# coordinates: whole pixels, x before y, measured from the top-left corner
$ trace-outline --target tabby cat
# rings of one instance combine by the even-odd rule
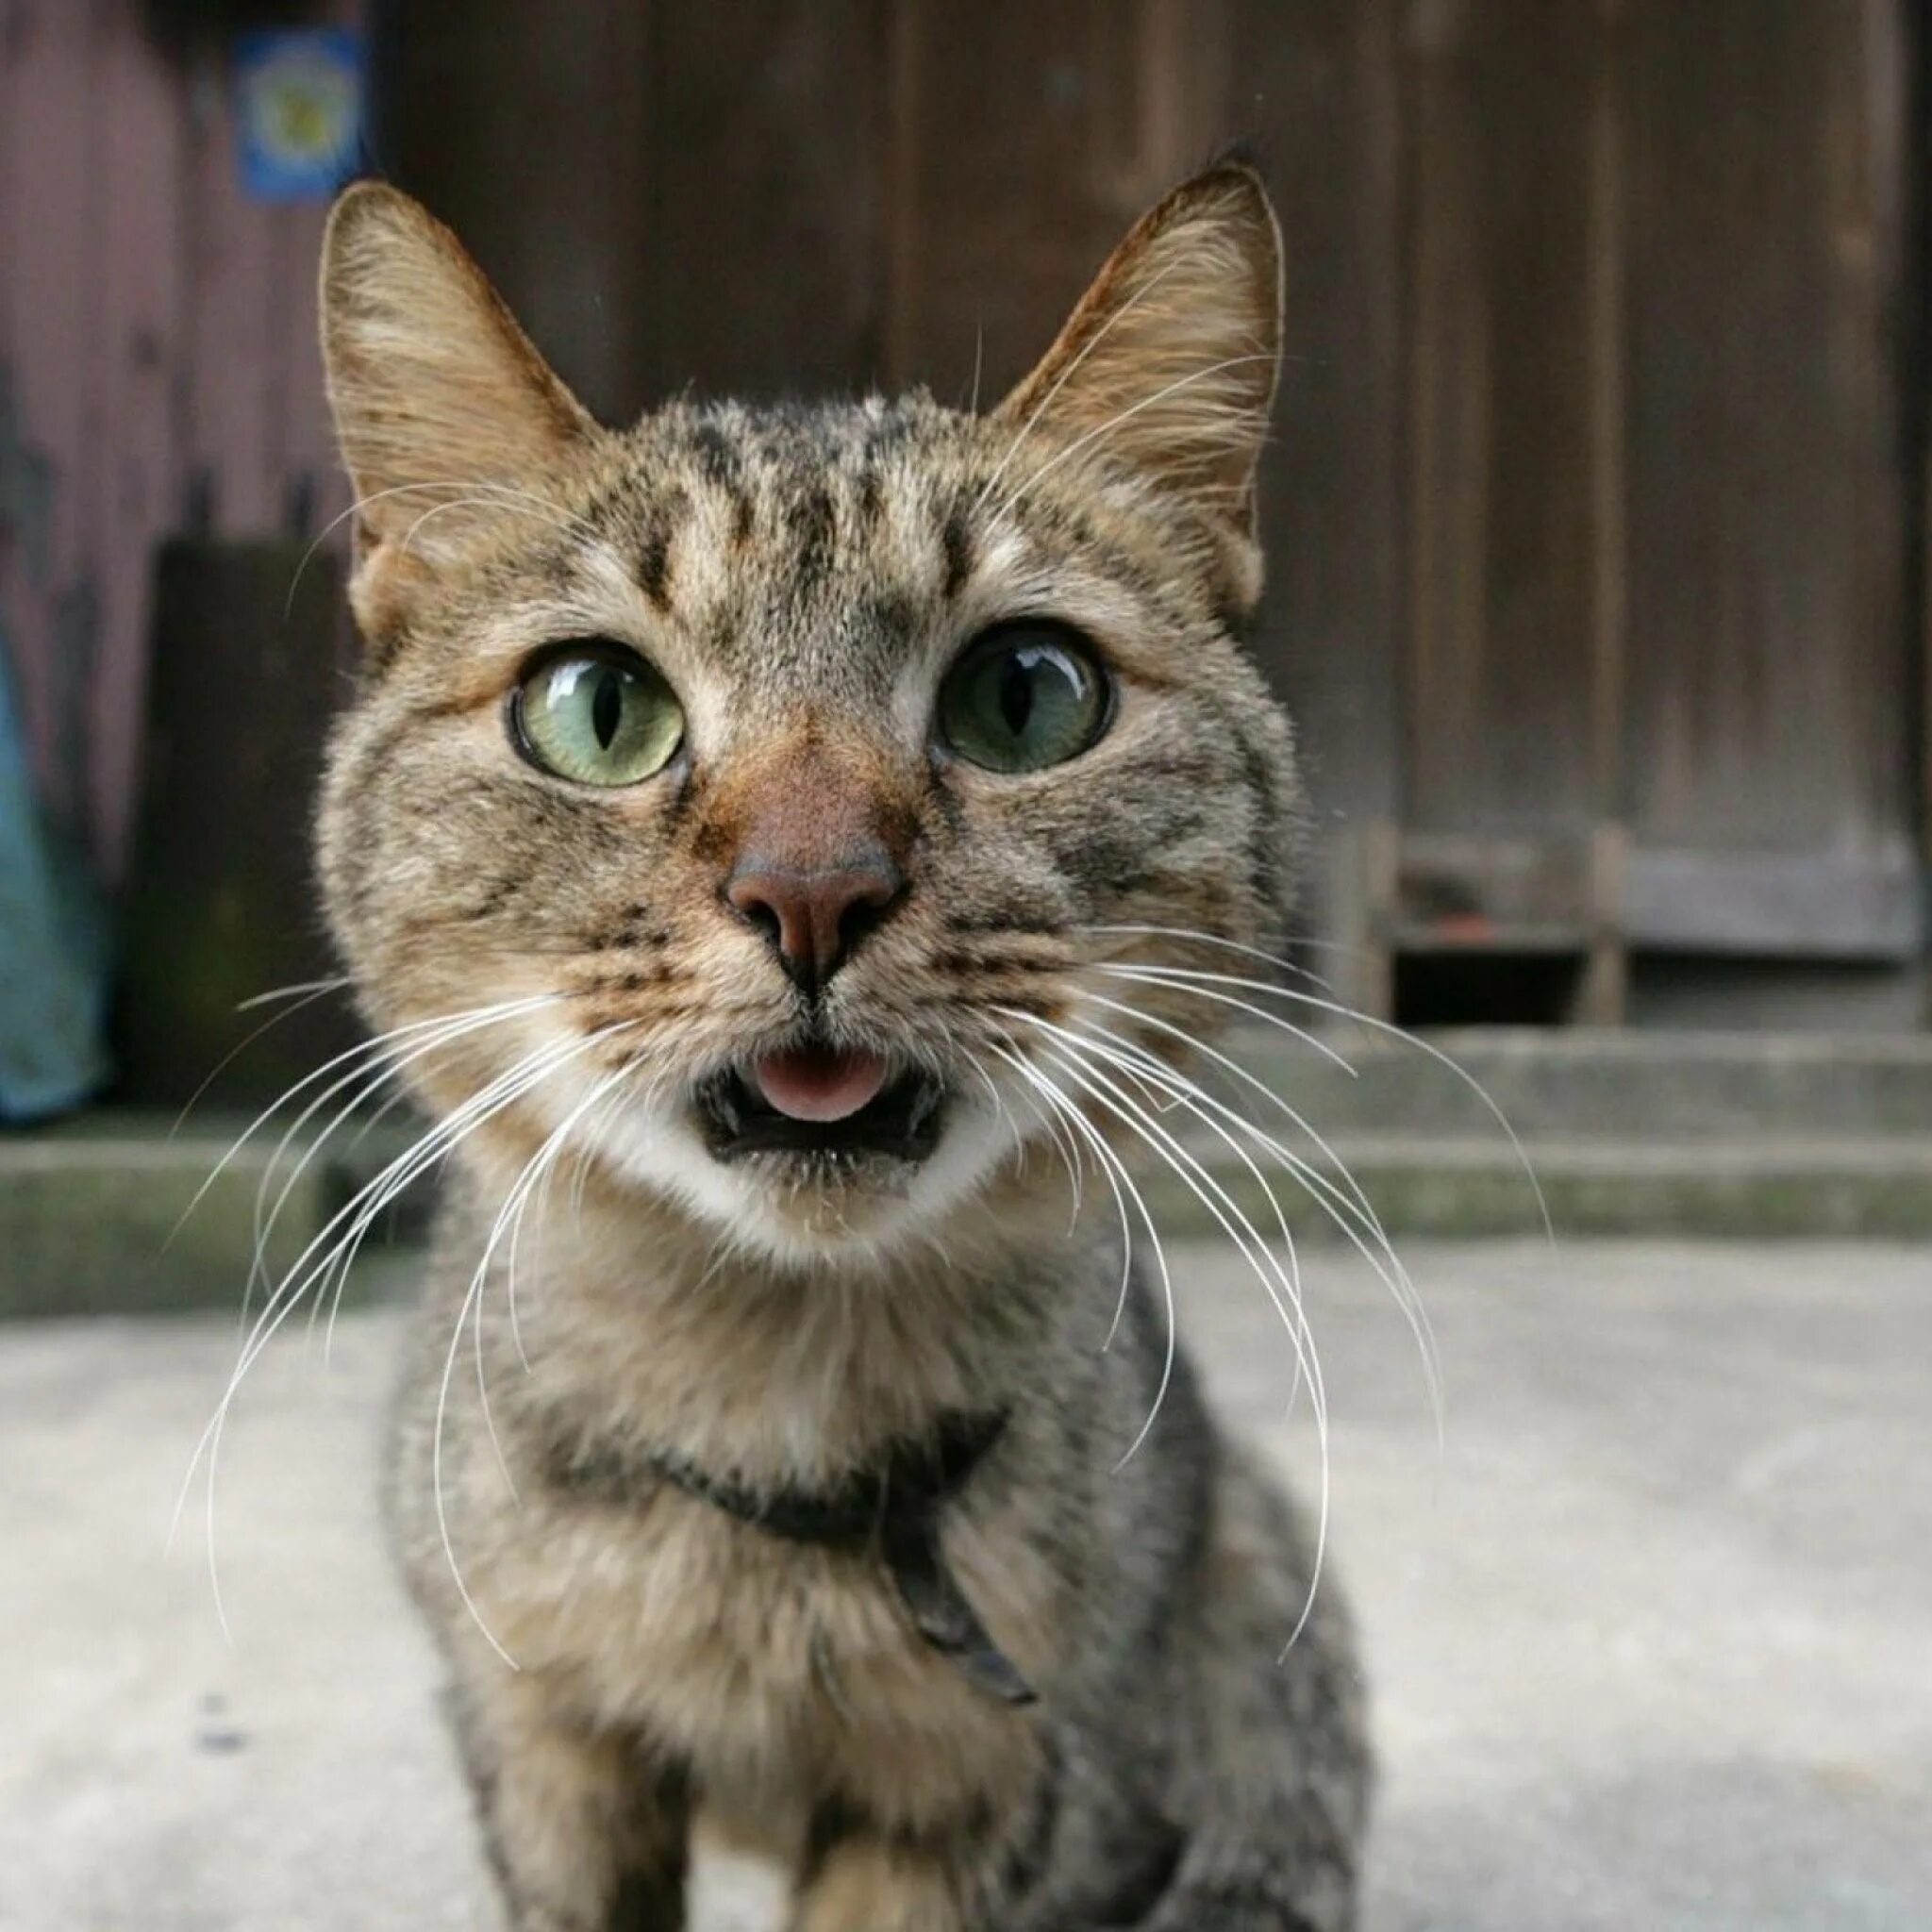
[[[794,1932],[1333,1932],[1353,1923],[1368,1783],[1361,1686],[1342,1604],[1316,1572],[1313,1530],[1209,1417],[1170,1330],[1172,1294],[1125,1150],[1177,1141],[1188,1057],[1226,1013],[1208,989],[1283,927],[1300,808],[1290,726],[1239,642],[1260,591],[1253,486],[1277,372],[1281,278],[1278,229],[1257,176],[1230,160],[1190,179],[1131,229],[1032,375],[984,413],[909,396],[771,408],[678,400],[620,432],[598,425],[553,375],[452,235],[400,192],[361,183],[333,211],[320,285],[330,397],[359,502],[352,604],[368,650],[360,691],[335,730],[318,830],[328,915],[365,1008],[435,1122],[424,1152],[451,1167],[399,1416],[390,1503],[408,1580],[446,1657],[454,1724],[508,1922],[520,1932],[682,1926],[694,1828],[784,1862]]]

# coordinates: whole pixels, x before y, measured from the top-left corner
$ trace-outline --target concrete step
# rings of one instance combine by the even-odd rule
[[[1542,1237],[1544,1205],[1554,1237],[1671,1235],[1732,1239],[1848,1238],[1932,1241],[1932,1135],[1871,1139],[1756,1136],[1696,1140],[1537,1139],[1524,1143],[1526,1165],[1501,1137],[1357,1134],[1328,1142],[1391,1238]],[[1224,1146],[1195,1141],[1192,1148],[1216,1182],[1264,1233],[1275,1229],[1274,1197],[1296,1238],[1344,1239],[1316,1188],[1301,1186],[1258,1158],[1269,1190]],[[1164,1168],[1147,1170],[1140,1182],[1162,1231],[1201,1235],[1222,1231],[1208,1205],[1175,1172]],[[1306,1158],[1331,1184],[1340,1181],[1336,1165],[1306,1148]]]
[[[0,1317],[142,1312],[240,1305],[256,1248],[257,1201],[265,1182],[270,1205],[290,1186],[263,1260],[277,1273],[291,1264],[338,1208],[400,1144],[386,1124],[357,1145],[325,1149],[297,1175],[301,1142],[269,1173],[276,1140],[268,1138],[229,1152],[247,1121],[208,1121],[175,1134],[169,1116],[109,1111],[47,1130],[0,1135]],[[391,1222],[371,1238],[375,1248],[399,1231]]]
[[[1496,1126],[1483,1092],[1524,1139],[1698,1140],[1707,1136],[1767,1135],[1801,1140],[1932,1135],[1932,1036],[1650,1034],[1568,1029],[1490,1029],[1431,1033],[1424,1046],[1341,1024],[1323,1030],[1322,1044],[1354,1070],[1270,1028],[1244,1030],[1224,1049],[1291,1103],[1325,1136],[1368,1133],[1488,1136]],[[1445,1055],[1469,1076],[1463,1079],[1434,1054]]]
[[[1473,1032],[1432,1039],[1478,1082],[1520,1133],[1559,1235],[1674,1234],[1750,1238],[1839,1236],[1932,1240],[1932,1041]],[[0,1316],[239,1305],[255,1243],[255,1205],[275,1144],[267,1139],[248,1143],[209,1181],[246,1122],[209,1114],[172,1136],[168,1117],[106,1112],[53,1130],[0,1136]],[[1517,1154],[1474,1090],[1424,1050],[1389,1039],[1328,1037],[1357,1071],[1345,1072],[1312,1049],[1255,1034],[1230,1050],[1315,1125],[1363,1188],[1391,1236],[1541,1236],[1542,1216]],[[407,1128],[391,1120],[358,1141],[346,1134],[321,1152],[291,1191],[268,1260],[284,1266],[355,1189],[406,1143]],[[1141,1162],[1145,1188],[1165,1233],[1213,1233],[1214,1218],[1183,1181],[1157,1163]],[[1274,1210],[1225,1145],[1198,1128],[1185,1137],[1210,1172],[1264,1228]],[[1276,1192],[1297,1236],[1320,1235],[1329,1219],[1309,1193],[1287,1183]],[[420,1235],[432,1193],[422,1185],[382,1232],[406,1241]],[[1253,1117],[1313,1160],[1313,1146],[1257,1102]]]

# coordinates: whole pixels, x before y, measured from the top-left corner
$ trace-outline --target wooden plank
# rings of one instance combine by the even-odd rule
[[[157,641],[136,856],[123,909],[125,957],[117,1017],[123,1093],[137,1102],[179,1107],[249,1027],[237,1006],[270,988],[310,980],[330,970],[327,945],[314,918],[308,819],[321,762],[323,730],[340,694],[331,648],[343,603],[340,561],[325,554],[311,560],[291,595],[302,544],[177,540],[157,558]],[[235,1099],[271,1094],[341,1048],[354,1023],[342,1003],[327,1000],[294,1010],[225,1073],[222,1090]]]
[[[1905,82],[1894,8],[1859,0],[1707,0],[1693,10],[1661,0],[1628,0],[1624,12],[1629,244],[1630,801],[1637,840],[1655,848],[1838,855],[1854,874],[1910,835],[1899,452],[1900,379],[1896,350],[1901,258],[1901,126]],[[1876,923],[1843,934],[1850,951],[1878,942]]]
[[[1150,85],[1137,56],[1146,37],[1170,22],[1165,9],[1139,0],[995,0],[969,8],[906,0],[890,8],[892,104],[889,160],[886,369],[891,382],[925,381],[943,399],[967,400],[977,371],[982,400],[997,396],[1038,359],[1093,272],[1141,208],[1200,158],[1209,140],[1176,122],[1173,76]],[[1220,55],[1222,8],[1198,8],[1199,31],[1177,47],[1191,58]]]
[[[655,271],[646,277],[652,310],[641,402],[690,384],[712,393],[815,393],[861,388],[881,375],[881,230],[886,132],[885,0],[720,0],[701,10],[670,7],[662,15],[657,62],[665,78],[648,119],[649,224],[641,244]]]
[[[186,454],[189,495],[197,506],[205,504],[214,529],[225,535],[259,535],[279,529],[283,511],[275,382],[280,351],[269,291],[275,263],[273,243],[276,210],[243,196],[237,177],[233,110],[225,45],[196,53],[187,74],[189,118],[185,164],[187,285]]]
[[[1283,9],[1272,0],[1244,0],[1232,14],[1224,126],[1256,141],[1283,225],[1287,263],[1285,363],[1259,498],[1270,584],[1255,646],[1300,723],[1318,826],[1335,830],[1364,816],[1387,819],[1396,811],[1399,774],[1398,643],[1405,592],[1400,534],[1402,152],[1392,0],[1332,0]]]
[[[1907,392],[1915,408],[1913,427],[1918,438],[1913,480],[1917,486],[1916,528],[1907,538],[1919,544],[1916,574],[1907,574],[1908,596],[1916,602],[1915,624],[1918,663],[1910,692],[1918,708],[1918,824],[1920,858],[1932,869],[1932,31],[1922,15],[1895,25],[1904,37],[1911,72],[1907,87],[1908,130],[1905,147],[1911,184],[1906,194],[1906,230],[1917,251],[1913,297],[1918,332],[1906,359]],[[1922,1023],[1932,1029],[1932,906],[1928,906],[1928,929],[1922,962]]]
[[[276,476],[280,507],[277,527],[284,534],[308,538],[319,534],[348,503],[348,489],[341,471],[325,390],[317,324],[314,286],[326,205],[305,202],[278,209],[270,246],[269,317],[274,354],[274,384],[270,400],[272,465]],[[341,546],[346,531],[328,540]]]
[[[1591,240],[1591,107],[1600,27],[1592,9],[1531,0],[1493,0],[1479,8],[1431,0],[1411,9],[1407,98],[1411,118],[1411,499],[1413,596],[1407,766],[1410,823],[1446,829],[1586,831],[1593,816],[1592,751],[1600,558],[1593,517]]]
[[[93,681],[90,783],[94,808],[97,856],[109,878],[120,875],[130,815],[145,697],[153,556],[180,509],[175,391],[183,341],[181,305],[181,102],[173,73],[156,58],[126,0],[99,0],[104,16],[98,131],[106,185],[99,235],[98,378],[108,426],[89,454],[97,470],[95,539],[101,611],[98,671]]]
[[[351,493],[338,456],[322,368],[315,293],[316,275],[329,204],[318,199],[276,208],[270,247],[269,325],[275,361],[275,388],[272,399],[272,459],[279,500],[278,533],[302,540],[316,538],[346,563],[350,536],[345,516]],[[368,9],[363,0],[328,0],[319,12],[330,24],[353,27],[362,25]],[[343,615],[341,663],[352,663],[351,628]]]
[[[20,208],[25,165],[18,152],[20,68],[25,18],[21,0],[0,0],[0,650],[10,680],[22,651],[18,638],[7,639],[9,619],[17,625],[25,596],[24,575],[33,517],[30,460],[26,447],[15,353],[17,292],[25,284],[25,259],[19,242]]]
[[[1924,954],[1927,932],[1919,855],[1901,838],[1856,853],[1648,847],[1631,854],[1625,895],[1624,924],[1633,943],[1670,950],[1731,952],[1782,957],[1908,961]]]
[[[1538,834],[1507,837],[1491,833],[1411,832],[1401,841],[1396,876],[1396,912],[1410,930],[1436,928],[1467,936],[1507,928],[1541,928],[1567,933],[1573,945],[1580,947],[1593,922],[1595,857],[1591,839],[1559,840]]]
[[[386,8],[378,18],[383,149],[392,176],[457,229],[549,359],[592,410],[609,421],[628,418],[642,405],[638,373],[650,362],[646,290],[656,280],[676,279],[678,266],[651,253],[651,185],[644,174],[657,81],[658,9],[636,0],[560,0],[536,8],[522,0],[480,0],[460,8],[419,2]]]
[[[10,307],[10,377],[18,443],[12,458],[27,476],[28,528],[0,555],[0,596],[5,596],[24,717],[42,794],[61,823],[85,829],[85,695],[97,621],[89,567],[88,495],[76,455],[85,445],[92,305],[90,281],[95,123],[90,111],[96,49],[92,10],[51,0],[15,0],[6,42],[13,92],[9,127],[14,272],[0,295]]]
[[[1599,851],[1623,849],[1623,752],[1626,727],[1627,552],[1625,413],[1625,219],[1624,206],[1624,62],[1619,55],[1622,0],[1593,0],[1600,25],[1591,87],[1586,255],[1591,477],[1591,514],[1594,549],[1591,714],[1591,790],[1600,829]],[[1622,868],[1619,857],[1598,865],[1602,877]],[[1613,910],[1600,897],[1600,912]],[[1599,961],[1599,976],[1612,970]]]
[[[1396,0],[1331,0],[1282,8],[1272,0],[1241,0],[1231,19],[1224,130],[1256,142],[1283,225],[1287,269],[1285,356],[1273,440],[1260,476],[1260,516],[1270,575],[1254,647],[1297,721],[1316,832],[1303,923],[1338,943],[1319,963],[1344,999],[1376,1015],[1390,1012],[1393,980],[1387,947],[1397,922],[1397,827],[1402,769],[1399,655],[1407,591],[1402,539],[1404,143],[1398,79]]]

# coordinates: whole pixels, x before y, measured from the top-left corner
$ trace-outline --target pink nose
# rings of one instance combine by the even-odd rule
[[[816,991],[831,978],[865,934],[872,930],[900,896],[904,876],[882,850],[874,849],[853,854],[835,865],[807,870],[766,862],[750,855],[736,866],[725,887],[726,902],[767,936],[789,976],[807,991]]]

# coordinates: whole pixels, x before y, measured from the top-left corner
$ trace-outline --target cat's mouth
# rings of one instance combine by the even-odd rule
[[[762,1154],[849,1164],[871,1156],[916,1163],[930,1154],[938,1140],[944,1089],[932,1075],[915,1070],[895,1074],[883,1057],[865,1051],[811,1045],[766,1054],[710,1078],[696,1092],[696,1110],[708,1153],[723,1162]]]

